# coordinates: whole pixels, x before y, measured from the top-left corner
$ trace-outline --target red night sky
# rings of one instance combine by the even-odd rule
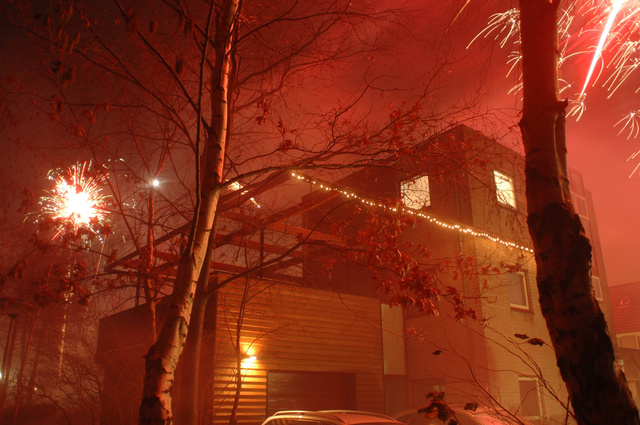
[[[623,284],[640,280],[640,240],[639,236],[640,224],[640,173],[629,177],[640,158],[627,160],[631,154],[640,149],[640,141],[636,139],[626,139],[626,134],[617,135],[618,129],[612,127],[632,105],[626,102],[621,103],[610,100],[599,99],[595,98],[579,122],[570,122],[568,127],[569,163],[571,167],[582,173],[586,188],[592,192],[609,285]]]
[[[640,149],[640,139],[627,139],[625,134],[617,135],[619,129],[613,126],[625,113],[638,108],[638,95],[633,92],[638,88],[629,82],[613,98],[607,100],[601,89],[590,89],[587,99],[587,109],[579,122],[568,118],[569,165],[583,175],[585,185],[593,196],[609,285],[640,281],[640,240],[639,236],[640,186],[640,173],[629,177],[640,159],[627,161],[631,155]],[[424,10],[422,1],[409,2],[409,6],[417,8],[411,15],[413,43],[405,40],[386,72],[397,73],[420,75],[429,64],[430,51],[438,42],[434,42],[434,33],[444,41],[437,47],[450,53],[455,60],[448,69],[451,76],[450,98],[478,93],[483,94],[482,103],[484,107],[499,108],[511,118],[512,124],[517,123],[519,108],[517,96],[507,94],[516,77],[504,77],[509,67],[506,63],[507,49],[500,49],[493,39],[483,39],[466,50],[466,45],[484,26],[492,12],[503,11],[512,5],[510,1],[485,2],[472,1],[451,26],[451,19],[465,2],[443,2]],[[3,191],[10,191],[17,197],[20,190],[20,172],[29,173],[37,168],[45,170],[41,153],[30,150],[19,155],[29,157],[32,163],[28,165],[6,153],[1,175],[6,183]],[[574,65],[569,72],[586,76],[589,64],[588,57]],[[20,62],[4,58],[1,65],[6,68],[18,67]],[[380,3],[397,3],[394,1],[384,0]],[[378,63],[386,69],[387,63]],[[3,37],[7,43],[11,37]]]

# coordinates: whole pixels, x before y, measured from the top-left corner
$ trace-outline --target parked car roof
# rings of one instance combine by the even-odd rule
[[[403,425],[402,423],[391,417],[380,413],[350,410],[325,410],[321,411],[280,411],[271,416],[264,421],[262,425]]]
[[[505,412],[496,409],[484,408],[481,407],[474,411],[466,410],[462,407],[456,406],[451,406],[460,425],[530,425],[530,422],[505,411]],[[448,423],[436,418],[427,418],[424,413],[419,413],[417,408],[400,412],[394,415],[397,420],[407,425],[442,425]]]

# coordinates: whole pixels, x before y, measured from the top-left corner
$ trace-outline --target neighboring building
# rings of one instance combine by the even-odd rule
[[[626,284],[613,286],[609,288],[613,313],[615,332],[614,334],[617,341],[618,349],[617,355],[618,361],[624,372],[635,401],[637,405],[640,405],[640,282]]]
[[[600,241],[591,192],[584,188],[582,177],[579,173],[569,168],[569,177],[571,185],[571,193],[574,207],[582,222],[586,235],[592,243],[592,280],[595,296],[604,312],[609,324],[612,320],[611,304],[603,301],[608,298],[608,285],[606,277],[604,262]]]
[[[444,391],[450,403],[477,401],[486,405],[498,405],[531,419],[564,420],[566,413],[561,405],[567,398],[537,300],[536,271],[526,227],[526,202],[524,194],[523,156],[462,125],[431,141],[416,152],[428,161],[395,163],[391,166],[363,169],[333,185],[298,176],[311,189],[298,204],[259,222],[243,214],[244,221],[263,231],[243,247],[252,246],[260,252],[248,256],[263,261],[281,252],[287,265],[298,269],[266,271],[221,288],[205,322],[205,367],[200,379],[211,383],[202,391],[206,400],[210,400],[207,416],[215,423],[227,423],[234,408],[239,423],[256,424],[278,409],[357,409],[391,413],[424,404],[428,392]],[[348,224],[356,233],[364,224],[357,211],[376,205],[383,199],[401,199],[409,214],[421,213],[414,228],[403,231],[400,240],[429,248],[430,256],[423,267],[430,269],[437,285],[445,294],[447,285],[456,288],[480,320],[456,319],[444,295],[435,302],[441,315],[429,316],[410,308],[389,307],[389,294],[376,292],[370,269],[344,258],[347,247],[331,233],[332,228],[349,216]],[[123,401],[122,385],[140,386],[144,351],[148,346],[141,334],[119,339],[121,329],[144,321],[133,317],[142,314],[140,306],[102,320],[98,356],[107,371],[103,397],[108,406],[124,406],[118,411],[103,410],[103,424],[128,423],[139,403],[134,395]],[[595,295],[609,318],[608,293],[591,200],[576,172],[571,172],[577,207],[595,246],[594,277]],[[315,242],[297,251],[278,250],[269,233],[276,230],[296,242],[308,236]],[[217,277],[220,282],[241,267],[219,263],[213,268],[226,271]],[[457,259],[478,273],[456,273]],[[236,400],[236,372],[240,370],[244,380]],[[300,219],[285,225],[279,220],[295,216]],[[242,225],[227,232],[241,235]],[[131,370],[119,366],[133,361]]]

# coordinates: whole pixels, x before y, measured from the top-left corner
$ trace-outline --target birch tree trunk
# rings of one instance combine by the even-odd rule
[[[605,319],[593,295],[591,283],[591,246],[571,202],[566,164],[565,101],[559,101],[557,67],[558,63],[557,14],[559,0],[520,0],[520,7],[524,94],[522,119],[520,124],[525,150],[526,193],[528,208],[528,224],[534,247],[541,309],[547,324],[561,374],[566,384],[577,422],[582,425],[639,424],[638,413],[623,375],[616,367],[613,347],[607,331]]]
[[[209,291],[210,264],[214,246],[215,238],[210,238],[204,261],[199,277],[198,285],[195,295],[191,320],[189,327],[189,335],[185,342],[185,347],[180,361],[181,375],[181,388],[176,407],[176,421],[178,425],[198,425],[203,423],[200,413],[200,394],[201,386],[200,377],[201,373],[200,362],[202,347],[202,339],[205,320],[210,297],[214,293]],[[214,335],[210,335],[215,343],[215,330],[216,322],[212,323]]]
[[[158,338],[145,357],[145,375],[142,400],[139,415],[139,425],[168,425],[173,423],[172,402],[172,392],[176,367],[184,346],[190,320],[199,274],[202,267],[216,212],[221,189],[227,136],[228,92],[234,29],[239,9],[239,0],[227,0],[222,3],[217,21],[213,51],[215,56],[211,61],[207,57],[208,33],[205,37],[202,66],[207,62],[213,63],[210,83],[211,91],[210,98],[212,115],[210,126],[205,128],[207,136],[202,154],[203,158],[200,175],[200,194],[194,216],[194,222],[187,247],[179,262],[173,291],[166,319],[159,332]],[[212,13],[216,5],[214,1],[211,6]],[[200,155],[199,149],[195,155]]]

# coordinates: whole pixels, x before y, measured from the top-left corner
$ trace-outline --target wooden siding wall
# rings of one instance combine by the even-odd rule
[[[258,356],[254,363],[243,363],[243,378],[237,413],[237,422],[243,424],[259,424],[265,419],[267,402],[267,371],[302,371],[354,373],[356,378],[357,409],[382,412],[384,407],[382,340],[380,325],[380,300],[288,285],[253,281],[249,286],[238,284],[227,287],[219,295],[219,300],[215,365],[215,376],[212,407],[214,423],[229,423],[236,388],[234,375],[236,370],[236,336],[244,298],[245,306],[240,329],[240,349],[243,354]]]

